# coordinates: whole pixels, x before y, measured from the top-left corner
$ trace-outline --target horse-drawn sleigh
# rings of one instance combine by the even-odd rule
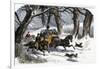
[[[34,50],[34,49],[42,51],[44,53],[46,49],[49,53],[50,52],[50,48],[53,47],[55,50],[57,46],[63,46],[66,51],[66,47],[73,47],[75,49],[72,44],[71,46],[70,43],[71,41],[72,43],[73,36],[71,35],[66,36],[65,39],[60,39],[58,36],[57,32],[54,30],[49,30],[48,32],[46,31],[42,31],[39,33],[37,35],[35,39],[35,41],[31,41],[26,44],[24,44],[24,46],[28,46],[28,50],[27,51],[30,49]]]

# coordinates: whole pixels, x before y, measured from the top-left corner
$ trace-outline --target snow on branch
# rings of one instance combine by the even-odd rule
[[[47,9],[40,13],[32,16],[31,18],[41,15],[50,10],[52,8],[48,8],[50,9]]]

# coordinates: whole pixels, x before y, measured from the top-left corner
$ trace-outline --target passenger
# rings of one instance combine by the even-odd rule
[[[29,38],[30,36],[30,32],[28,32],[25,37],[25,38]]]

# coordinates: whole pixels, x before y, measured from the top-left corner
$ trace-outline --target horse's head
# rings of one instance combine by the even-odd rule
[[[72,43],[73,37],[72,35],[68,35],[65,39],[70,40]]]

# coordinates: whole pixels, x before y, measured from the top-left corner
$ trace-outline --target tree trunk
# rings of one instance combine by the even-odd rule
[[[44,26],[45,24],[45,15],[43,14],[41,15],[42,23]],[[41,7],[41,12],[44,12],[45,8],[43,7]]]
[[[24,34],[26,27],[27,29],[28,22],[31,16],[32,10],[27,10],[26,13],[26,15],[24,19],[20,25],[17,29],[15,33],[15,42],[20,43],[22,38],[23,38],[23,34]]]
[[[86,10],[85,17],[83,24],[83,32],[82,37],[84,37],[84,36],[89,34],[90,37],[90,32],[91,24],[93,19],[93,15],[92,14],[89,10],[85,9]]]
[[[19,23],[20,25],[21,23],[21,22],[18,16],[17,12],[15,12],[15,16],[16,16]]]
[[[75,35],[75,37],[78,35],[79,23],[78,19],[79,13],[77,9],[78,8],[74,8],[73,13],[73,22],[74,26],[73,31],[73,35]]]
[[[76,30],[75,39],[79,34],[79,20],[77,24]]]
[[[51,11],[49,9],[48,14],[47,25],[48,27],[50,22],[51,16]]]
[[[58,9],[57,7],[55,11],[54,9],[54,15],[57,27],[59,35],[60,34],[61,34],[62,27],[60,22],[59,19],[60,21],[60,16],[58,10]]]

